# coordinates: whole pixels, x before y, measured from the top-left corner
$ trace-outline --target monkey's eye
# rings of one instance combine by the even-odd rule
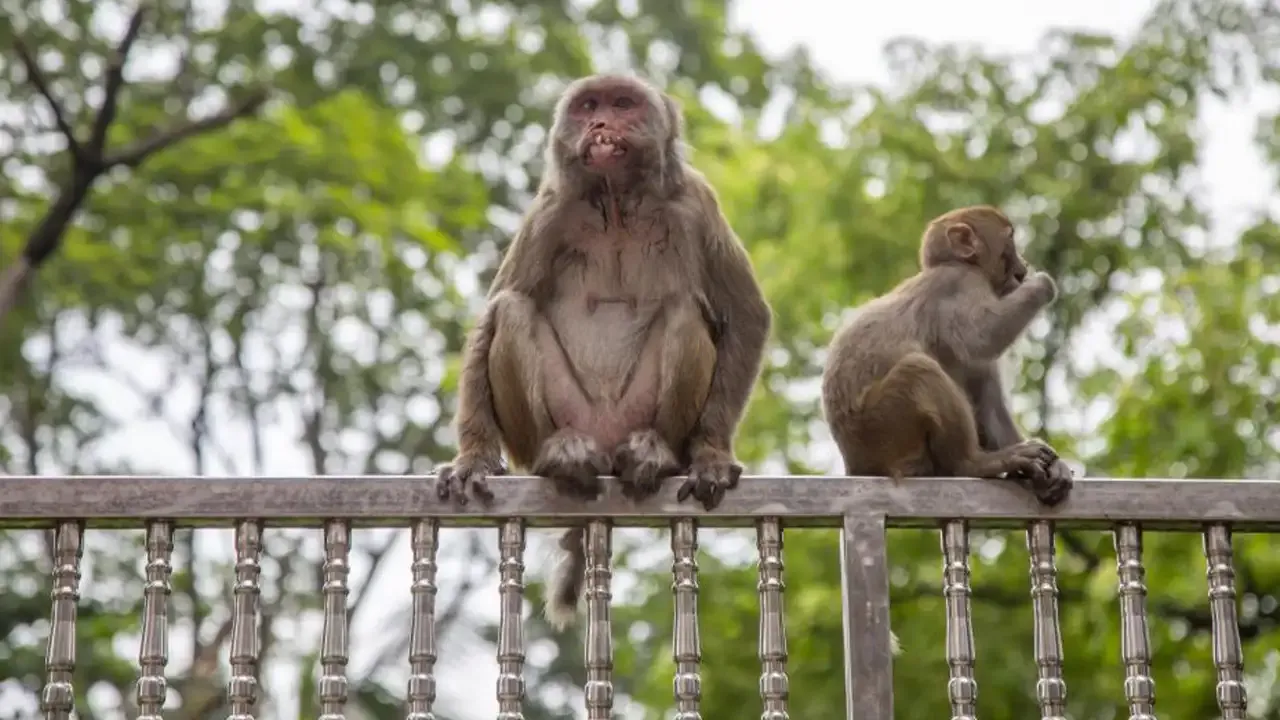
[[[631,97],[625,96],[620,96],[614,100],[614,106],[619,109],[628,109],[635,106],[635,102]]]
[[[580,108],[586,112],[590,112],[595,110],[598,104],[595,98],[589,97],[581,101]]]

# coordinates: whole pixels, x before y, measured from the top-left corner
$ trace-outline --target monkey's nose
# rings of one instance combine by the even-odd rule
[[[1016,280],[1020,283],[1024,281],[1028,273],[1028,269],[1024,266],[1019,268],[1014,271],[1013,275]]]

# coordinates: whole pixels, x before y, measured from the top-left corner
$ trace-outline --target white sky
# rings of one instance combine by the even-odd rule
[[[910,34],[932,42],[952,41],[978,44],[997,52],[1031,51],[1046,29],[1065,26],[1122,33],[1133,31],[1152,3],[1136,0],[1076,0],[1070,3],[1030,3],[1025,0],[971,0],[961,3],[932,0],[902,0],[876,4],[859,18],[853,11],[834,12],[842,4],[827,0],[741,0],[734,5],[733,22],[754,32],[769,55],[783,54],[797,44],[806,45],[816,62],[839,79],[852,81],[881,80],[887,75],[880,54],[883,44],[896,37]],[[1251,145],[1257,114],[1266,102],[1275,103],[1275,95],[1230,108],[1215,104],[1206,115],[1207,142],[1204,147],[1202,183],[1222,232],[1232,233],[1249,220],[1249,214],[1273,201],[1275,182]],[[486,656],[458,657],[446,645],[439,660],[441,697],[468,698],[475,711],[466,719],[492,717],[497,710],[493,698],[496,664]],[[146,470],[165,473],[191,472],[189,451],[162,423],[141,423],[111,445],[112,454],[127,457]],[[297,422],[287,422],[272,430],[267,474],[300,474],[307,468],[297,437]],[[389,559],[379,582],[378,596],[407,599],[409,557],[407,543],[402,541]],[[158,365],[123,348],[112,348],[113,364],[132,364],[140,376],[162,379]],[[297,711],[289,698],[293,679],[283,672],[267,680],[280,704],[279,717],[290,718]],[[351,636],[358,643],[362,635],[380,630],[379,619],[364,612]],[[484,606],[475,608],[476,615],[493,617],[497,612],[496,583],[490,583]],[[230,547],[229,532],[202,533],[202,545]],[[535,551],[529,559],[529,576],[541,577],[543,564]],[[174,647],[172,668],[186,665],[183,648]],[[367,569],[354,563],[352,581],[358,583]],[[449,567],[442,567],[440,585],[447,587],[451,582]],[[99,386],[93,389],[115,398],[120,390]],[[540,532],[530,535],[531,549],[543,540]],[[233,453],[248,455],[247,445],[229,448]],[[362,658],[357,647],[353,668],[359,668]],[[125,407],[137,401],[121,395],[120,402]],[[211,472],[235,472],[227,468],[212,467]],[[121,650],[136,656],[136,645]]]

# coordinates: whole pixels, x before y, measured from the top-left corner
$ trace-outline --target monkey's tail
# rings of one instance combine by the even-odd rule
[[[561,632],[570,625],[575,618],[579,601],[585,580],[586,560],[584,543],[585,535],[585,527],[574,527],[566,530],[559,541],[559,546],[564,552],[553,573],[549,583],[545,609],[545,614],[551,626]]]

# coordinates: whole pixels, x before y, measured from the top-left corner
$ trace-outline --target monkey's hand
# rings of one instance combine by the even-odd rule
[[[682,502],[691,495],[702,503],[705,509],[709,511],[719,505],[727,491],[736,488],[743,469],[728,452],[710,447],[702,447],[695,451],[688,473],[688,479],[678,492],[677,501]]]
[[[1024,284],[1027,289],[1032,292],[1041,305],[1047,305],[1053,302],[1057,296],[1057,289],[1056,284],[1050,275],[1041,271],[1033,274]]]
[[[467,489],[484,505],[492,504],[494,495],[487,485],[487,477],[505,475],[507,471],[500,454],[478,453],[463,453],[458,455],[452,463],[440,466],[437,470],[436,488],[438,496],[441,500],[447,500],[452,496],[457,505],[462,506],[468,502]]]

